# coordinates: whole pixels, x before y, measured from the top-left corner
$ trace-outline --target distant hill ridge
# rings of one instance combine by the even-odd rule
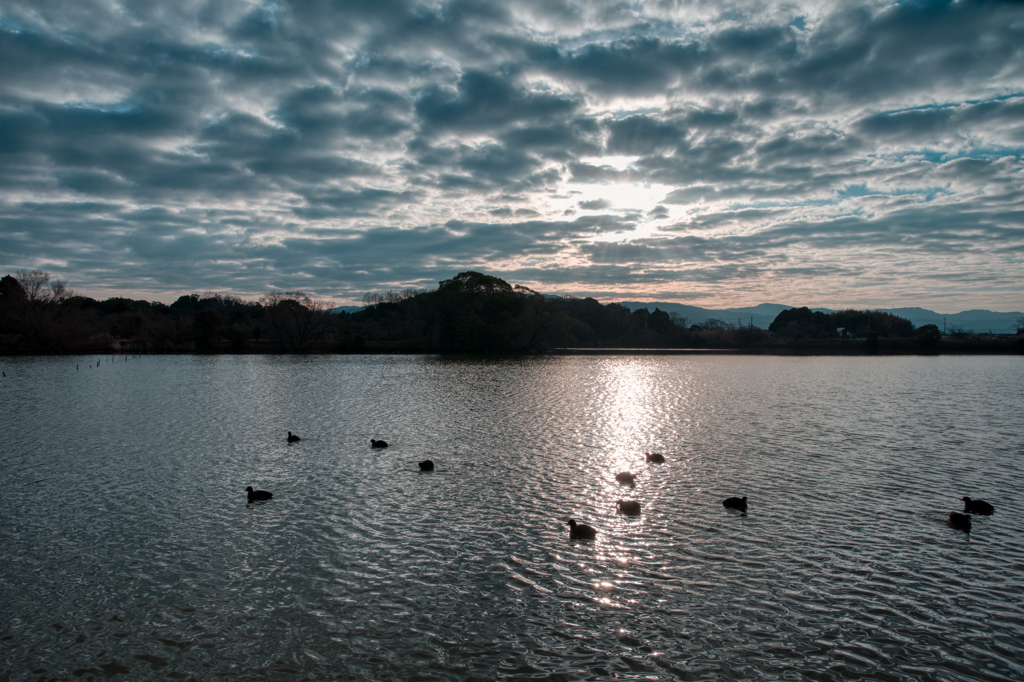
[[[955,327],[974,333],[991,333],[1002,334],[1015,332],[1014,324],[1024,313],[1018,312],[998,312],[986,310],[970,310],[952,314],[944,314],[918,307],[874,309],[908,319],[917,327],[927,324],[934,324],[941,330],[951,330]],[[752,324],[756,327],[767,329],[781,311],[800,306],[764,303],[753,307],[717,309],[709,309],[691,305],[666,302],[650,302],[620,301],[619,304],[631,310],[646,308],[651,311],[657,308],[669,313],[676,313],[687,318],[689,324],[698,324],[710,319],[720,319],[728,323]],[[831,313],[837,310],[824,308],[814,308],[811,310]]]

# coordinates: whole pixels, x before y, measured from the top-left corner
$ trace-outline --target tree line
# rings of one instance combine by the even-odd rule
[[[171,304],[115,297],[100,301],[76,294],[63,280],[34,269],[0,278],[0,354],[31,354],[93,352],[198,353],[425,352],[456,353],[535,353],[557,348],[753,348],[778,349],[793,343],[854,337],[877,345],[880,339],[912,338],[925,345],[930,341],[909,320],[881,312],[847,310],[828,314],[799,308],[783,311],[767,330],[712,319],[699,324],[661,310],[629,309],[616,303],[602,304],[592,298],[546,297],[537,292],[479,272],[467,271],[440,282],[436,289],[372,292],[363,297],[363,308],[357,312],[333,311],[328,303],[300,291],[270,292],[253,301],[214,293],[183,295]]]

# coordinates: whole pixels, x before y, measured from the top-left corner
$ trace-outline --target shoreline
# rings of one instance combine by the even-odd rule
[[[509,357],[629,355],[640,356],[673,355],[714,356],[791,356],[799,357],[814,356],[905,356],[910,355],[929,356],[952,355],[1024,355],[1024,342],[1008,343],[963,343],[924,347],[908,339],[911,343],[880,344],[878,348],[869,348],[864,343],[838,345],[834,344],[781,345],[732,348],[554,348],[532,353],[510,352],[459,352],[416,348],[360,350],[322,348],[306,353],[290,353],[261,348],[250,348],[240,352],[221,351],[207,352],[192,350],[157,350],[126,347],[117,349],[83,349],[66,352],[34,353],[0,353],[0,357],[49,357],[128,356],[133,357],[175,355],[210,356],[251,355],[426,355],[492,357]]]
[[[874,356],[939,355],[1024,355],[1024,346],[1019,345],[1015,347],[979,348],[913,348],[907,347],[870,349],[862,347],[858,348],[816,347],[763,347],[741,348],[696,348],[658,349],[567,348],[544,351],[541,355],[753,355],[776,356]]]

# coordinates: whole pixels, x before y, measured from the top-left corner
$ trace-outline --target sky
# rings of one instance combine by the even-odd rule
[[[433,287],[463,270],[477,270],[544,293],[726,307],[776,303],[837,308],[919,306],[944,312],[1024,309],[1024,2],[738,2],[525,0],[429,2],[394,0],[0,0],[0,274],[41,268],[95,299],[118,295],[170,302],[182,294],[208,291],[247,297],[296,288],[339,304],[359,304],[365,292]]]

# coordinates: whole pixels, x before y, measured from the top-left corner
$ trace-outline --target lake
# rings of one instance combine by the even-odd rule
[[[228,679],[233,680],[722,680],[1007,680],[1024,678],[1024,515],[1015,497],[1024,489],[1024,362],[1021,357],[893,357],[613,356],[488,359],[427,356],[108,356],[0,358],[3,449],[0,458],[0,678],[12,680]],[[946,523],[964,495],[993,502],[995,515],[974,517],[970,533]],[[570,540],[569,518],[598,528],[596,540]],[[272,501],[248,503],[246,486],[273,491]],[[746,514],[723,508],[723,498],[748,496]],[[617,513],[618,499],[640,501],[639,517]],[[620,470],[637,474],[633,487],[614,481]],[[644,452],[664,453],[664,464],[645,463]],[[416,462],[430,458],[437,470],[421,474]],[[387,450],[371,450],[370,438],[388,440]],[[289,429],[303,441],[286,443]]]

